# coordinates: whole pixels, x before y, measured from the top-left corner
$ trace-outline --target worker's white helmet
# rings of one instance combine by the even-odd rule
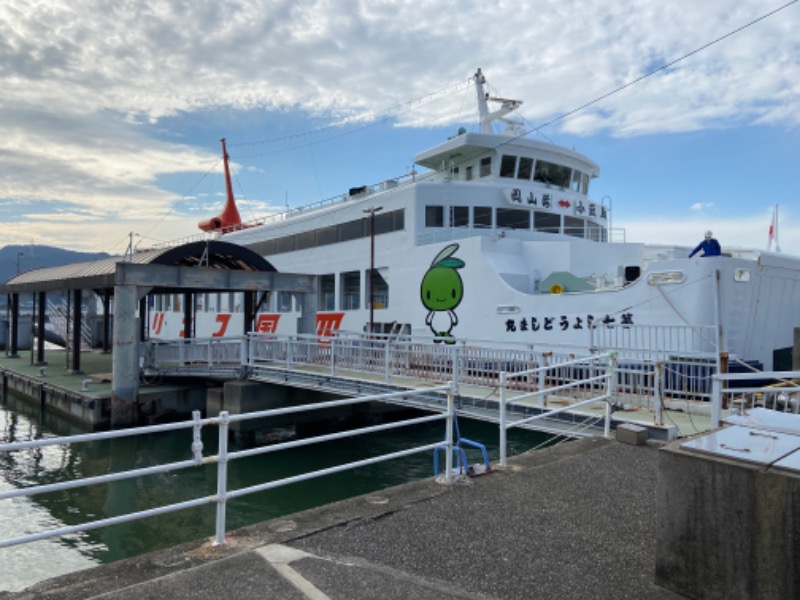
[[[708,230],[707,230],[704,235],[705,239],[711,239],[713,238],[713,234],[712,231]]]

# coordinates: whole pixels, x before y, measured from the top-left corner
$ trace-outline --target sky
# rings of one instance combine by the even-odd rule
[[[122,253],[132,239],[139,248],[200,233],[196,223],[219,213],[224,201],[220,139],[227,138],[240,214],[246,220],[344,194],[350,188],[401,176],[410,172],[415,154],[453,136],[460,126],[477,131],[477,111],[471,77],[480,66],[492,94],[525,101],[519,112],[532,136],[576,149],[600,164],[600,177],[592,182],[590,196],[611,206],[612,225],[626,241],[695,245],[709,228],[724,246],[766,248],[773,207],[778,206],[780,248],[800,255],[800,34],[800,2],[781,0],[670,0],[493,0],[212,0],[32,0],[0,3],[0,244],[48,244],[76,250]]]

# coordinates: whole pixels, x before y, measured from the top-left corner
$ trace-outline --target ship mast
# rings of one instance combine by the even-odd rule
[[[501,98],[491,97],[484,91],[485,77],[479,67],[474,77],[476,88],[480,126],[480,132],[486,134],[493,134],[492,124],[495,120],[505,122],[507,127],[504,133],[512,135],[519,134],[515,129],[523,124],[519,122],[505,118],[506,115],[514,111],[522,104],[522,100],[516,100]],[[489,101],[501,103],[501,107],[497,110],[493,112],[489,112],[488,103]]]

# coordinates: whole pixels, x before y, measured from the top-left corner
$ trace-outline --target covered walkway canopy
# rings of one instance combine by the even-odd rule
[[[18,352],[19,295],[27,292],[33,295],[36,327],[40,333],[37,346],[37,362],[44,364],[45,315],[47,308],[46,293],[56,291],[67,291],[72,310],[70,339],[66,342],[71,349],[70,370],[80,371],[80,340],[82,325],[83,290],[94,292],[102,298],[104,309],[102,342],[104,350],[109,350],[111,324],[110,315],[114,312],[114,398],[132,406],[138,391],[138,342],[146,337],[147,294],[184,293],[184,338],[193,337],[194,307],[193,294],[214,291],[244,292],[244,334],[252,331],[256,314],[268,291],[283,291],[299,295],[302,314],[298,327],[300,333],[314,333],[318,282],[315,276],[278,273],[267,260],[247,248],[225,242],[208,240],[167,248],[146,250],[126,255],[67,265],[32,270],[13,277],[0,287],[0,293],[9,294],[10,338],[7,349],[12,357]],[[140,316],[138,332],[136,325],[137,301]],[[115,420],[112,401],[112,427]]]

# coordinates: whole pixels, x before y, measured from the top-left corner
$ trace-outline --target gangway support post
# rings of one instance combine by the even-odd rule
[[[129,427],[135,424],[135,410],[138,391],[138,343],[136,314],[137,306],[137,287],[133,285],[115,285],[115,319],[113,331],[114,345],[112,356],[113,371],[112,380],[111,429]]]

